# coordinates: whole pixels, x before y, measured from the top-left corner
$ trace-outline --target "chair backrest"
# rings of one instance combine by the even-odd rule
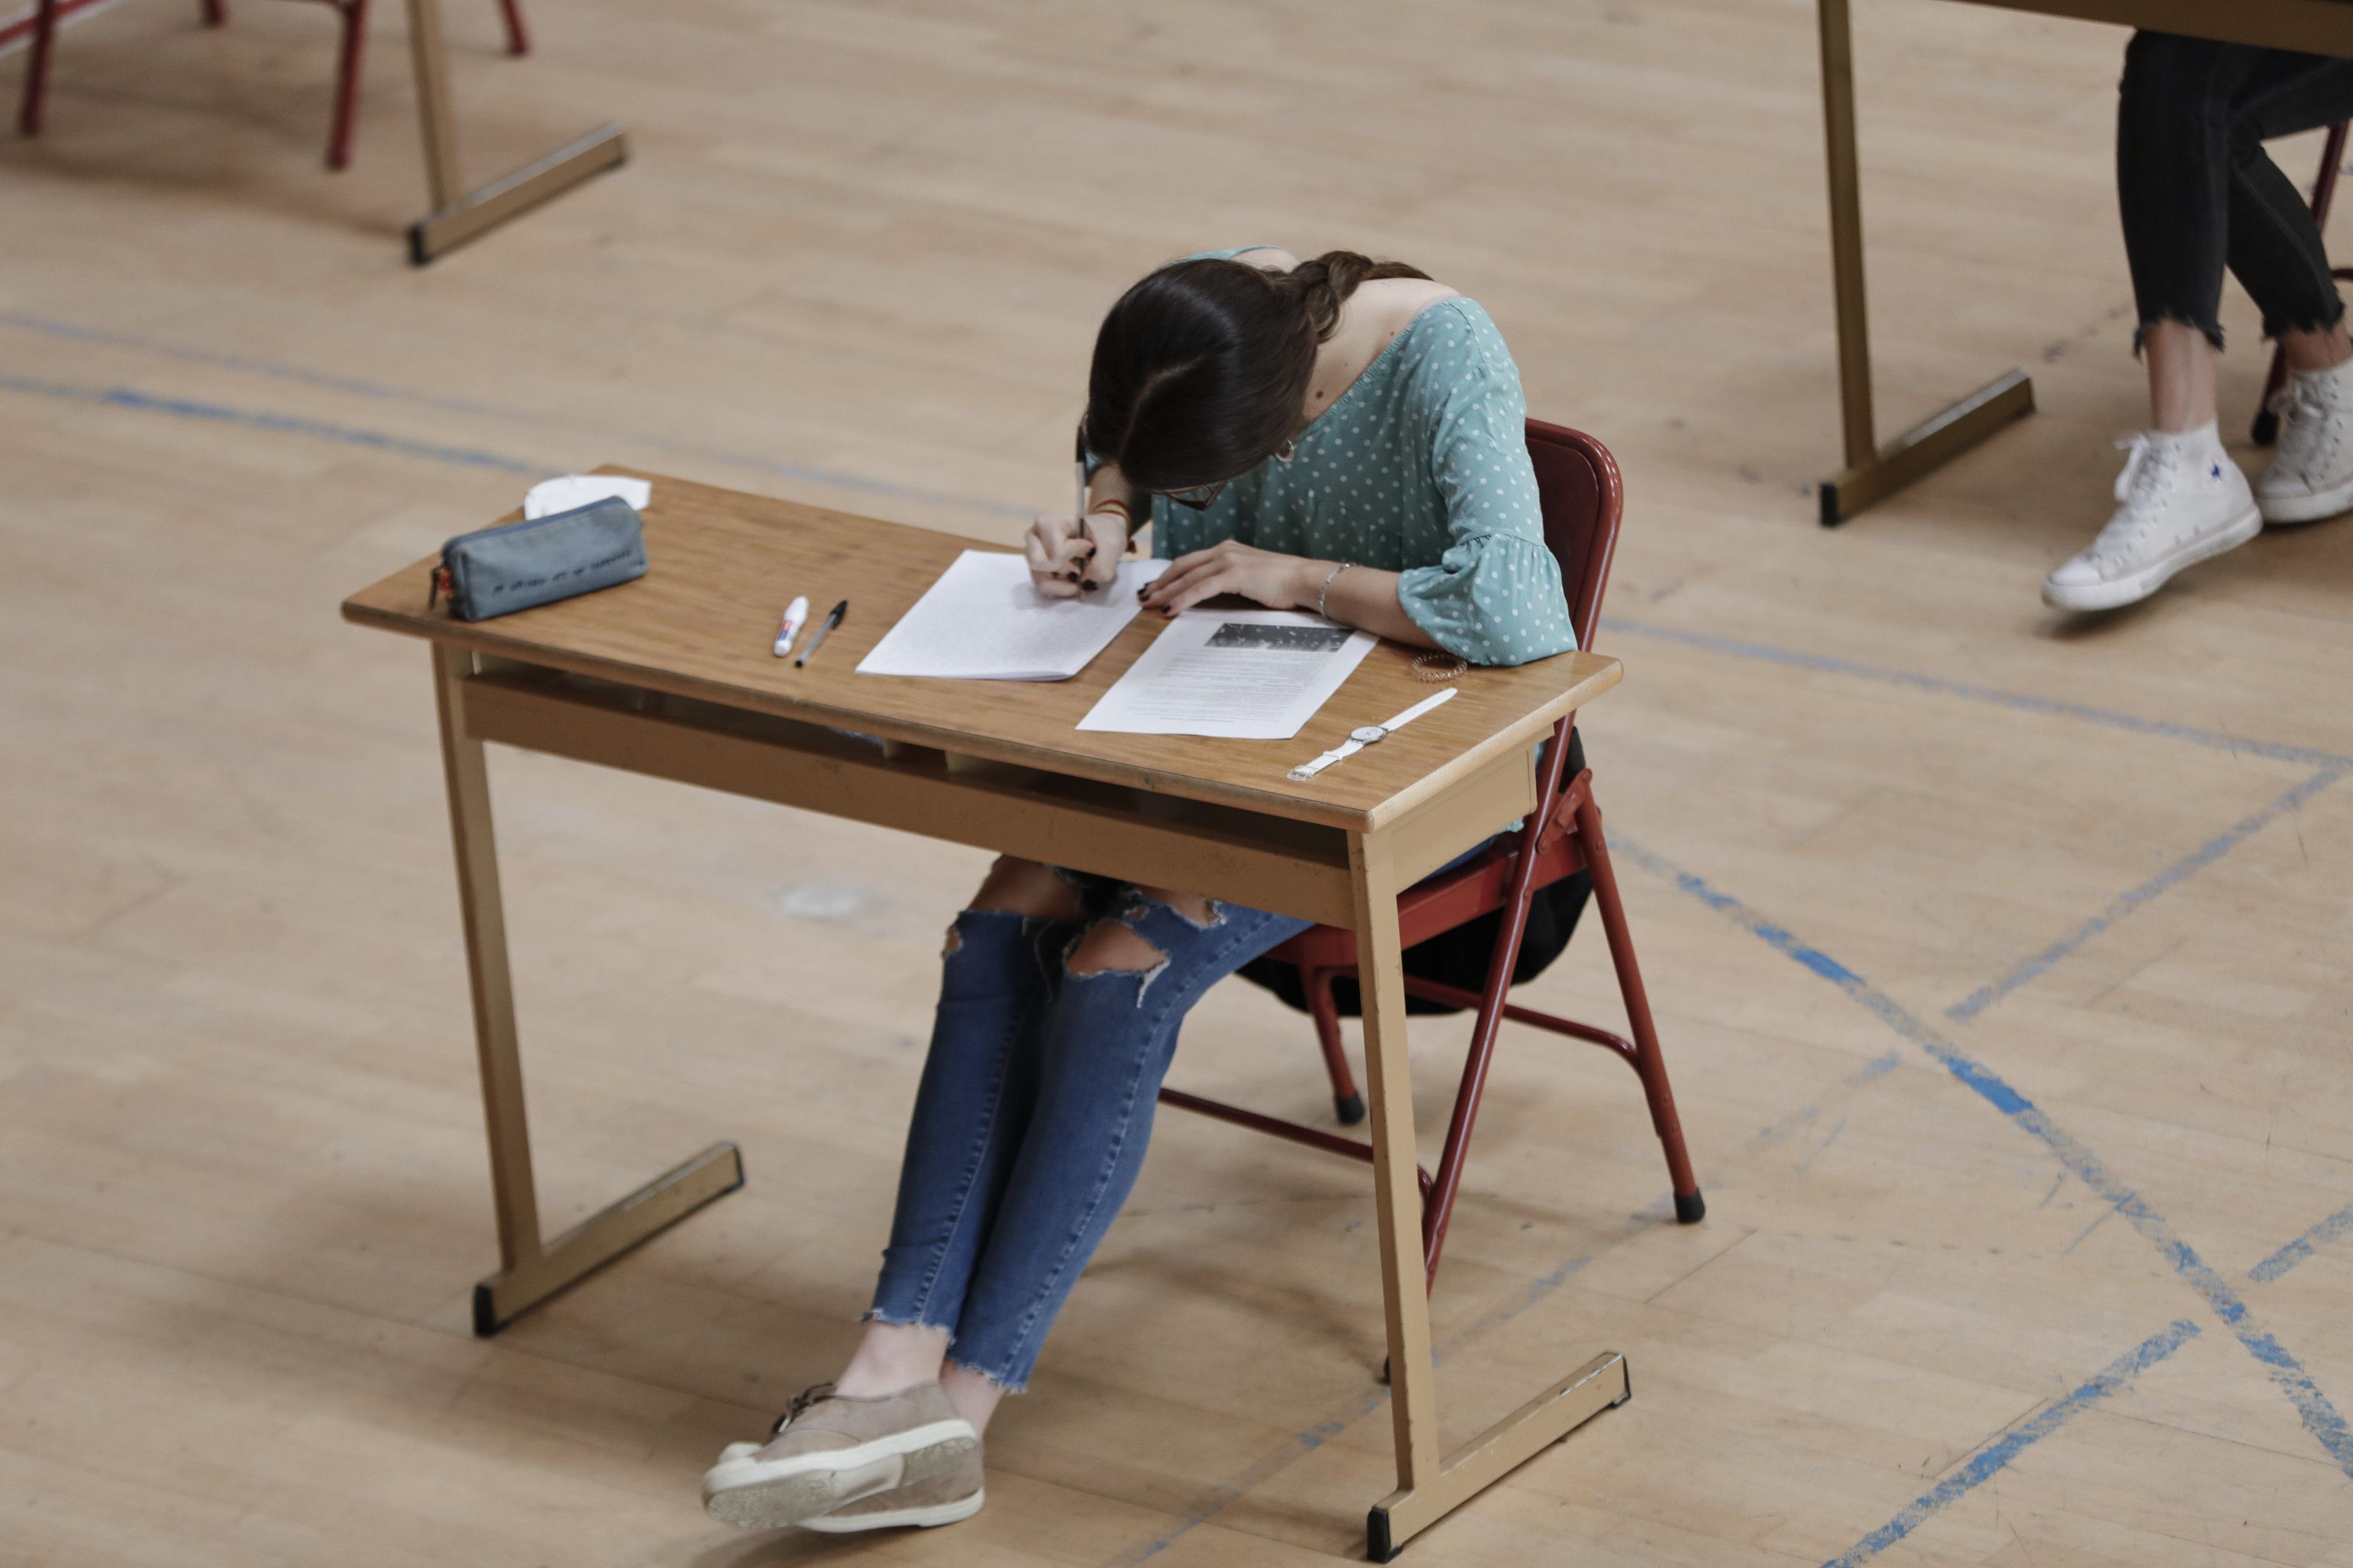
[[[1601,442],[1581,432],[1529,418],[1525,435],[1538,488],[1546,542],[1558,562],[1578,647],[1591,650],[1622,513],[1623,486],[1619,466]]]

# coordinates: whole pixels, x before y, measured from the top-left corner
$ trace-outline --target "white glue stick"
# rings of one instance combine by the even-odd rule
[[[788,656],[793,644],[807,623],[809,612],[809,602],[805,595],[796,597],[786,610],[773,646],[773,654],[779,658]]]

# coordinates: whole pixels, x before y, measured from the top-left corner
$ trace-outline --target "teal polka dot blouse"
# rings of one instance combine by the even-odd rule
[[[1478,665],[1514,666],[1576,647],[1557,563],[1544,542],[1536,482],[1525,443],[1525,401],[1516,367],[1492,318],[1474,301],[1456,296],[1423,309],[1335,402],[1305,428],[1290,459],[1271,459],[1231,482],[1207,510],[1198,511],[1154,498],[1154,552],[1168,559],[1230,539],[1262,549],[1398,572],[1399,598],[1408,616],[1441,647]]]

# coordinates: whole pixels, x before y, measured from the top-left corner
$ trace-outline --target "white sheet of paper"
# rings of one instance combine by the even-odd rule
[[[522,506],[526,521],[551,515],[610,498],[617,498],[641,512],[649,501],[650,483],[645,479],[617,476],[566,475],[538,483],[528,490]]]
[[[928,678],[1041,680],[1070,679],[1108,645],[1139,612],[1138,592],[1168,564],[1157,559],[1124,561],[1108,586],[1075,599],[1050,599],[1036,592],[1023,555],[968,550],[960,555],[856,668],[860,674]]]
[[[1326,702],[1374,647],[1377,639],[1313,616],[1289,612],[1189,610],[1179,615],[1079,723],[1079,730],[1241,739],[1289,739]]]

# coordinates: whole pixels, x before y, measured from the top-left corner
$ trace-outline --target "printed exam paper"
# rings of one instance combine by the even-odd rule
[[[1377,643],[1376,637],[1314,616],[1292,612],[1188,610],[1176,616],[1077,726],[1083,731],[1270,740],[1289,739],[1327,701]]]

